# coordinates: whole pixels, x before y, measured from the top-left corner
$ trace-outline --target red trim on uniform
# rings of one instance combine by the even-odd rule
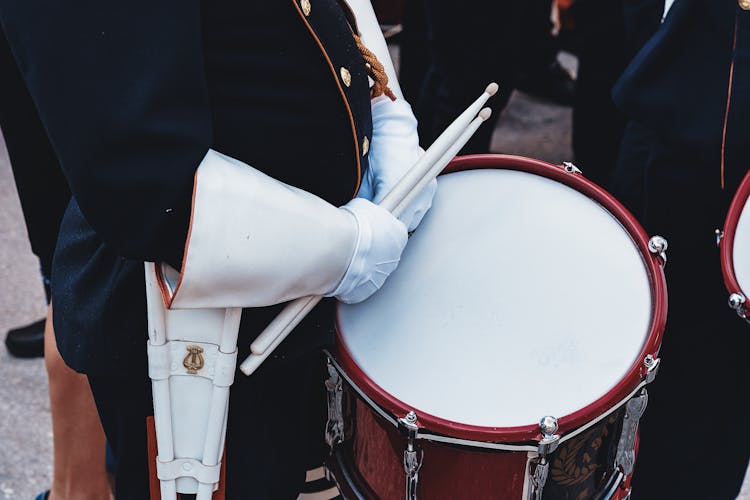
[[[441,175],[472,169],[504,169],[528,172],[560,182],[588,196],[608,210],[622,225],[631,236],[640,252],[650,275],[651,290],[654,301],[650,329],[639,355],[622,380],[603,396],[582,409],[569,415],[559,417],[559,432],[563,434],[591,421],[604,413],[629,394],[647,373],[642,360],[649,354],[657,357],[666,322],[667,306],[666,282],[660,258],[650,253],[648,249],[648,235],[630,212],[611,195],[581,175],[566,172],[563,167],[538,160],[515,156],[490,154],[456,157]],[[541,439],[538,423],[515,427],[484,427],[453,422],[434,415],[428,414],[397,399],[373,382],[354,361],[343,342],[338,314],[336,321],[337,359],[346,372],[359,387],[379,405],[398,416],[402,416],[412,410],[418,413],[420,427],[451,436],[482,441],[513,443]]]
[[[732,56],[730,67],[727,96],[727,101],[725,110],[725,114],[722,132],[720,173],[721,177],[721,188],[724,189],[725,185],[725,148],[731,99],[732,95],[733,79],[735,60],[735,56],[737,37],[737,28],[738,20],[735,16],[735,24],[733,37]]]
[[[362,178],[360,155],[359,141],[353,114],[344,90],[339,79],[339,76],[324,46],[302,11],[296,0],[291,0],[294,6],[304,24],[314,39],[326,61],[342,98],[349,120],[354,144],[355,158],[357,169],[357,180],[354,192],[352,197],[356,197]]]
[[[174,290],[170,293],[169,288],[163,275],[162,268],[159,263],[154,263],[156,277],[163,301],[168,310],[170,309],[184,278],[186,270],[185,270],[192,233],[195,214],[196,199],[198,184],[198,168],[194,175],[194,183],[191,202],[191,212],[187,237],[185,242],[182,262],[178,282]]]
[[[720,242],[720,253],[722,272],[726,288],[729,293],[741,293],[747,297],[746,291],[742,290],[736,276],[734,266],[734,245],[735,235],[739,219],[750,195],[750,172],[748,172],[743,179],[738,188],[733,198],[728,211],[723,230],[723,236]],[[750,314],[750,304],[745,304],[744,309],[746,314]]]

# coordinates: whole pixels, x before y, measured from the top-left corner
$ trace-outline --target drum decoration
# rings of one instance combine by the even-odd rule
[[[646,385],[654,379],[660,362],[658,354],[666,318],[665,239],[648,237],[629,213],[607,193],[584,178],[572,163],[560,166],[526,158],[498,155],[457,157],[441,176],[433,207],[412,237],[399,267],[380,291],[362,304],[338,306],[337,346],[329,355],[327,439],[333,450],[327,466],[345,498],[413,499],[418,498],[482,499],[627,498],[637,449],[637,426],[647,402]]]

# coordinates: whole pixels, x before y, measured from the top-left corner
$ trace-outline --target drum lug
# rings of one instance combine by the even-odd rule
[[[633,472],[635,461],[635,444],[639,422],[645,411],[648,401],[648,395],[645,387],[640,393],[632,398],[626,403],[622,429],[617,449],[615,460],[615,467],[619,467],[626,476]]]
[[[655,378],[658,372],[661,360],[657,358],[650,354],[649,354],[644,357],[643,363],[646,370],[645,377],[646,383],[651,383]]]
[[[663,236],[655,235],[649,239],[648,244],[648,248],[650,253],[657,256],[661,258],[663,265],[666,265],[667,259],[666,251],[668,247],[668,242]]]
[[[570,162],[563,162],[563,166],[564,170],[568,173],[572,173],[581,174],[582,172],[574,163]]]
[[[557,418],[550,416],[545,416],[540,421],[540,429],[542,437],[538,445],[538,452],[540,456],[545,456],[555,451],[560,443],[560,436],[556,433],[559,427]]]
[[[560,436],[557,432],[559,427],[557,418],[550,416],[545,416],[540,421],[540,430],[542,437],[538,444],[538,458],[529,462],[529,478],[530,487],[528,490],[528,500],[541,500],[543,492],[549,473],[549,464],[547,456],[556,450],[560,443]]]
[[[419,428],[417,424],[417,414],[411,410],[405,417],[398,419],[398,424],[399,428],[407,437],[407,446],[404,452],[403,458],[403,462],[406,478],[406,489],[405,496],[406,500],[416,500],[418,483],[419,479],[418,474],[422,464],[423,456],[423,451],[416,445],[416,441]]]
[[[715,237],[716,245],[719,247],[724,236],[724,232],[722,230],[718,229],[716,229],[715,232]]]
[[[748,318],[746,308],[746,304],[747,300],[744,294],[737,292],[730,294],[728,300],[728,304],[731,309],[733,309],[740,318],[744,319],[750,323],[750,318]]]
[[[326,425],[325,438],[327,443],[331,449],[337,444],[343,441],[344,437],[343,406],[343,396],[342,379],[336,368],[331,362],[329,357],[327,363],[328,377],[325,382],[327,393],[327,399],[328,417]]]
[[[542,500],[543,490],[549,474],[549,463],[546,457],[540,456],[536,460],[532,460],[529,464],[530,482],[530,487],[528,490],[527,500]]]

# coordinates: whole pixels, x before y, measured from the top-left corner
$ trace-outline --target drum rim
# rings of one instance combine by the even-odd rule
[[[730,294],[739,293],[747,297],[747,295],[740,285],[737,279],[734,266],[734,243],[736,230],[741,216],[750,195],[750,172],[748,172],[741,182],[730,204],[725,221],[721,238],[719,243],[722,273],[726,289]],[[747,315],[750,314],[750,306],[746,303],[741,306],[742,311]]]
[[[647,233],[628,210],[610,194],[580,174],[567,171],[564,166],[515,155],[483,154],[456,157],[446,168],[441,175],[469,170],[492,169],[515,170],[539,175],[562,183],[591,198],[610,212],[631,236],[642,256],[649,273],[650,288],[654,300],[650,327],[643,346],[637,359],[619,382],[605,394],[587,406],[568,415],[558,416],[559,433],[563,435],[594,419],[614,406],[637,386],[646,376],[648,369],[642,361],[649,355],[657,358],[666,322],[667,306],[666,282],[660,258],[649,251]],[[541,436],[538,423],[513,427],[491,427],[466,424],[447,420],[415,408],[396,398],[376,384],[357,364],[341,338],[340,315],[337,307],[336,322],[336,358],[348,375],[378,404],[400,418],[410,411],[417,412],[419,426],[430,431],[467,439],[508,443],[538,440]]]

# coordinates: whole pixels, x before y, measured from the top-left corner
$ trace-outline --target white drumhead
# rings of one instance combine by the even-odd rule
[[[747,201],[744,206],[737,224],[735,232],[732,258],[734,267],[735,276],[743,294],[747,296],[750,290],[750,211]]]
[[[458,172],[441,177],[434,205],[409,242],[400,265],[381,290],[362,304],[340,306],[339,318],[342,340],[357,364],[372,381],[399,400],[421,411],[453,422],[485,427],[514,427],[535,424],[545,415],[563,417],[589,405],[614,387],[633,366],[645,342],[651,322],[652,296],[647,267],[631,236],[607,210],[583,194],[553,180],[525,172],[489,169]]]

